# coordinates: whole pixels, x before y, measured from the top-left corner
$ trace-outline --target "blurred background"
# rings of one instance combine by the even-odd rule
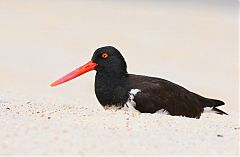
[[[238,110],[238,14],[238,5],[236,0],[210,0],[200,1],[184,0],[167,2],[167,1],[99,1],[61,0],[44,0],[40,1],[24,0],[0,0],[0,91],[11,91],[33,95],[37,97],[46,97],[56,99],[64,99],[66,103],[76,100],[83,106],[101,107],[94,94],[94,80],[95,72],[88,73],[70,82],[52,89],[49,84],[61,76],[82,65],[90,60],[93,52],[99,47],[109,45],[114,46],[122,52],[128,64],[128,72],[159,77],[172,81],[204,96],[224,100],[227,105],[222,108],[227,112],[237,114]]]

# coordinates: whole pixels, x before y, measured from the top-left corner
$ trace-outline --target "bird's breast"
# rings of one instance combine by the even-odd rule
[[[126,82],[126,81],[117,80],[111,79],[112,80],[99,78],[96,77],[95,82],[95,93],[98,100],[101,104],[103,106],[112,106],[123,107],[124,105],[127,101],[129,96],[127,87]]]

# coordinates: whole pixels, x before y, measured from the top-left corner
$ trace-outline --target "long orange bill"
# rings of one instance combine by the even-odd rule
[[[97,64],[92,61],[89,62],[75,70],[62,77],[51,84],[51,87],[53,87],[61,84],[71,80],[83,74],[92,70],[96,70],[95,69],[97,65]]]

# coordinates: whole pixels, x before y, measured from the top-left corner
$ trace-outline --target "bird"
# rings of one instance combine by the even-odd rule
[[[211,111],[223,115],[228,115],[227,113],[217,108],[217,107],[225,104],[223,101],[204,97],[192,92],[181,86],[167,80],[160,78],[141,75],[131,74],[127,73],[127,65],[123,56],[118,49],[112,46],[104,46],[96,49],[90,61],[82,66],[62,77],[51,84],[52,87],[56,86],[71,80],[83,74],[96,69],[95,82],[95,93],[98,100],[104,109],[112,108],[121,109],[125,107],[133,109],[141,113],[162,113],[174,116],[179,116],[199,119],[202,114],[205,110]]]

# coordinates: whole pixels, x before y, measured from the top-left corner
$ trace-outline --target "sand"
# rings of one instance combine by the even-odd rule
[[[1,103],[0,125],[1,129],[0,135],[1,139],[0,145],[1,155],[175,155],[213,155],[217,156],[222,155],[237,155],[238,147],[239,126],[236,121],[237,117],[231,116],[222,116],[209,113],[204,114],[200,119],[196,119],[156,114],[139,114],[135,112],[125,111],[105,111],[101,108],[85,107],[77,103],[65,103],[47,98],[41,101],[33,100],[21,97],[22,99],[9,102]],[[13,95],[8,93],[7,95],[11,97],[19,97],[19,94]]]
[[[238,90],[239,86],[237,24],[237,5],[233,2],[226,1],[216,2],[193,2],[187,1],[166,3],[162,1],[139,2],[87,1],[32,1],[2,0],[0,4],[0,105],[0,155],[103,155],[140,155],[145,156],[154,155],[163,156],[167,155],[176,156],[180,155],[199,156],[239,156],[239,100]],[[94,93],[94,71],[63,85],[52,89],[49,84],[59,77],[89,61],[94,50],[100,46],[112,45],[118,48],[123,54],[128,64],[128,72],[142,74],[164,78],[179,84],[192,91],[208,97],[221,99],[226,102],[226,106],[219,107],[230,115],[224,116],[211,113],[206,113],[199,119],[156,114],[141,114],[131,111],[122,110],[118,111],[113,110],[105,111],[98,102]]]

